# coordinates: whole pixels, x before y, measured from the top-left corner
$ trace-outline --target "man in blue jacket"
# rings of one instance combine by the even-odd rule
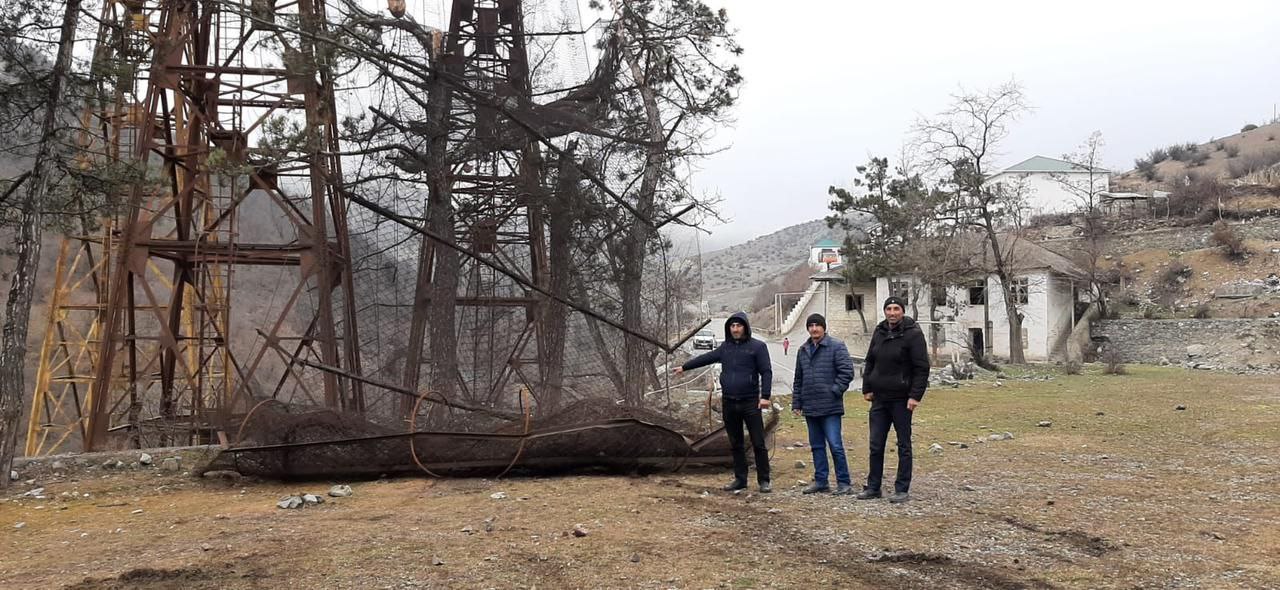
[[[853,378],[853,363],[846,346],[843,342],[827,335],[825,317],[815,313],[806,318],[806,327],[810,337],[798,350],[793,388],[792,410],[798,415],[803,415],[806,421],[814,464],[814,481],[802,493],[809,494],[828,491],[829,469],[826,455],[829,448],[835,466],[837,486],[835,494],[844,495],[852,493],[852,486],[842,437],[843,397]]]
[[[731,444],[734,466],[734,480],[722,488],[728,492],[747,488],[748,471],[743,430],[745,424],[753,447],[760,493],[771,493],[769,458],[762,415],[762,410],[770,407],[772,376],[771,362],[766,344],[752,338],[748,318],[744,312],[736,312],[725,323],[725,339],[718,348],[692,359],[673,371],[677,374],[715,363],[721,363],[720,383],[722,394],[722,413],[725,429]]]

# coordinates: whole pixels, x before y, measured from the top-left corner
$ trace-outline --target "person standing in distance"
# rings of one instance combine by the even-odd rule
[[[814,464],[814,480],[802,493],[809,494],[828,491],[829,470],[827,456],[829,449],[836,473],[837,486],[835,494],[844,495],[853,493],[842,436],[842,420],[844,412],[843,396],[853,379],[853,362],[844,343],[826,334],[826,322],[823,316],[815,313],[806,318],[806,327],[810,337],[798,348],[793,389],[792,412],[805,418]]]
[[[726,491],[736,491],[747,488],[748,471],[743,430],[745,424],[753,448],[760,493],[771,493],[769,458],[762,415],[762,410],[769,408],[773,375],[771,362],[766,343],[752,338],[748,318],[745,312],[736,312],[725,323],[725,339],[718,348],[694,358],[673,370],[675,374],[719,362],[722,366],[720,381],[722,393],[722,415],[725,429],[731,444],[734,468],[734,480],[722,488]]]
[[[889,297],[884,304],[885,319],[876,327],[865,360],[863,387],[864,399],[872,404],[869,412],[870,456],[866,487],[858,494],[857,499],[880,498],[886,442],[890,425],[895,430],[897,437],[898,467],[895,482],[895,492],[889,499],[894,504],[908,501],[912,477],[912,455],[911,424],[913,412],[921,402],[928,384],[930,365],[924,334],[914,319],[905,315],[905,302],[899,297]]]

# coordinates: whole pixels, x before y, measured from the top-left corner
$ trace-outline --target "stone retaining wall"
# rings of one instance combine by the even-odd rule
[[[1118,350],[1124,362],[1138,363],[1183,364],[1197,368],[1252,369],[1280,369],[1280,319],[1182,319],[1178,320],[1103,320],[1092,323],[1090,336],[1104,350]]]

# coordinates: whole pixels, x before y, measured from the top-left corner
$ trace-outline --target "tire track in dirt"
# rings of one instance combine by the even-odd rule
[[[893,568],[905,570],[927,582],[930,588],[981,588],[997,590],[1055,590],[1055,586],[1046,581],[1034,578],[1021,581],[1019,574],[997,567],[971,563],[945,555],[909,552],[882,554],[863,559],[851,559],[848,552],[841,552],[839,547],[824,543],[810,535],[799,533],[806,527],[784,514],[769,514],[766,508],[754,506],[750,503],[725,503],[714,507],[734,525],[743,538],[762,537],[797,558],[806,559],[809,565],[834,570],[869,586],[894,587],[912,587],[911,582]],[[696,496],[668,494],[652,497],[707,509],[705,501]],[[683,482],[664,480],[660,484],[689,489]]]

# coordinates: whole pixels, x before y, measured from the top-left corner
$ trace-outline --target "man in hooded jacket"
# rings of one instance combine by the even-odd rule
[[[926,343],[922,330],[912,318],[905,315],[905,303],[900,297],[889,297],[884,304],[885,319],[876,327],[865,360],[863,386],[864,399],[872,403],[869,413],[870,455],[868,476],[866,486],[857,499],[880,499],[886,442],[890,425],[897,434],[898,467],[894,492],[889,502],[898,503],[908,501],[912,475],[912,456],[911,425],[912,413],[921,402],[928,384],[930,366]]]
[[[715,363],[721,363],[720,383],[722,394],[722,414],[725,428],[731,444],[734,466],[734,480],[722,488],[728,492],[747,488],[748,469],[743,431],[745,425],[753,448],[759,488],[762,493],[771,492],[769,459],[761,410],[769,408],[773,375],[771,362],[766,343],[752,338],[750,325],[746,312],[736,312],[726,322],[724,340],[718,348],[694,358],[674,370],[676,374]]]

